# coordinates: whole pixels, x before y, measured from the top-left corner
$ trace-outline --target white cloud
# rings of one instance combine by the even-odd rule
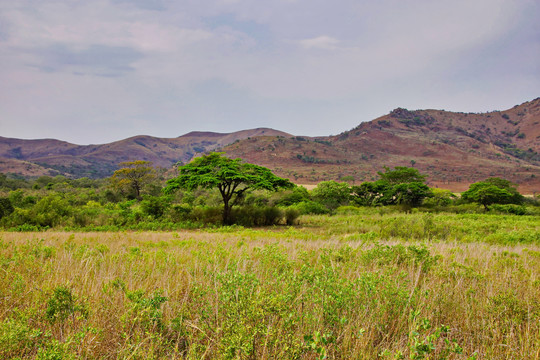
[[[303,48],[310,49],[314,48],[319,49],[332,50],[336,49],[340,41],[332,37],[323,35],[313,38],[301,40],[298,41]]]

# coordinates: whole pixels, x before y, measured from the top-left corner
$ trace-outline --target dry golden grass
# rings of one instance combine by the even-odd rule
[[[406,358],[452,359],[540,359],[540,248],[535,245],[502,246],[476,242],[438,241],[405,242],[395,239],[372,241],[351,238],[350,229],[343,233],[320,235],[321,228],[302,229],[217,231],[80,233],[51,232],[37,233],[0,233],[0,357],[29,359],[94,358],[105,359],[214,359],[315,358],[351,359],[398,358],[401,351]],[[75,298],[61,298],[57,289],[67,289]],[[423,345],[432,345],[427,352],[418,351]]]

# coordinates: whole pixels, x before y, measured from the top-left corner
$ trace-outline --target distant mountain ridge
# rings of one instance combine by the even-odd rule
[[[195,154],[210,151],[245,138],[263,136],[276,136],[291,137],[288,133],[267,128],[258,128],[249,130],[243,130],[231,133],[193,132],[174,138],[161,138],[141,135],[106,144],[94,145],[78,145],[59,140],[51,139],[26,140],[0,137],[0,172],[16,174],[24,176],[57,175],[62,175],[78,177],[103,177],[110,176],[118,167],[118,163],[125,161],[140,160],[150,161],[156,166],[167,168],[171,168],[174,164],[191,160]]]
[[[111,175],[121,161],[148,160],[157,166],[170,169],[177,163],[190,161],[196,154],[216,150],[225,151],[229,157],[240,157],[249,162],[268,167],[278,175],[302,184],[315,184],[320,181],[345,179],[358,183],[375,179],[384,166],[414,166],[427,175],[430,185],[460,191],[466,189],[470,183],[494,176],[503,177],[519,184],[521,190],[529,193],[540,192],[540,97],[507,110],[484,113],[464,113],[439,110],[410,110],[398,108],[385,115],[337,135],[318,137],[296,136],[273,129],[260,128],[229,133],[195,131],[175,138],[160,138],[148,136],[136,136],[107,144],[81,146],[54,139],[28,140],[0,138],[0,172],[31,176],[63,174],[74,177],[105,177]]]

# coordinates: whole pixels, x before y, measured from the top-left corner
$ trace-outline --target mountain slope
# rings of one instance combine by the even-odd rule
[[[107,144],[81,146],[53,139],[27,140],[0,138],[0,172],[32,176],[62,174],[77,177],[102,177],[111,175],[120,161],[147,160],[161,167],[170,168],[176,163],[189,161],[195,154],[215,150],[223,150],[231,157],[240,157],[247,161],[268,167],[277,174],[303,184],[314,184],[323,180],[335,180],[348,176],[358,183],[375,179],[384,166],[414,166],[427,175],[430,185],[460,191],[466,189],[470,183],[494,176],[503,177],[519,184],[521,192],[540,192],[540,97],[507,110],[484,113],[461,113],[438,110],[410,110],[399,108],[370,122],[362,123],[353,129],[335,136],[319,137],[294,137],[287,133],[265,128],[239,131],[234,133],[192,132],[176,138],[159,138],[148,136],[137,136]]]
[[[78,177],[86,176],[91,177],[99,177],[110,176],[120,162],[136,160],[145,160],[150,161],[156,166],[169,168],[178,162],[187,162],[197,153],[209,151],[244,138],[262,136],[281,136],[288,137],[292,135],[279,131],[266,128],[249,129],[231,133],[194,132],[175,138],[160,138],[148,136],[137,136],[107,144],[95,145],[77,145],[53,139],[27,140],[4,138],[0,136],[0,172],[9,173],[14,173],[26,176],[52,175],[59,174]],[[15,166],[14,160],[35,165],[31,167],[19,164]]]
[[[298,183],[316,183],[323,180],[338,179],[344,176],[352,176],[357,183],[374,179],[384,166],[416,166],[421,172],[429,174],[429,184],[459,191],[466,189],[470,183],[492,176],[499,176],[517,182],[523,191],[540,193],[540,97],[508,110],[480,114],[468,113],[457,113],[438,110],[427,110],[411,111],[399,108],[386,115],[372,121],[361,124],[355,128],[336,136],[320,137],[266,138],[246,139],[224,148],[228,155],[271,168],[279,175],[290,178]]]

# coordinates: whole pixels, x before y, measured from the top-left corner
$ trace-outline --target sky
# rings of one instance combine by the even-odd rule
[[[503,110],[540,96],[540,0],[528,0],[211,0],[0,0],[0,136],[28,139],[54,138],[78,144],[101,144],[137,135],[176,137],[191,131],[229,132],[260,127],[269,127],[296,135],[317,136],[337,134],[388,113],[396,107],[473,112]]]

